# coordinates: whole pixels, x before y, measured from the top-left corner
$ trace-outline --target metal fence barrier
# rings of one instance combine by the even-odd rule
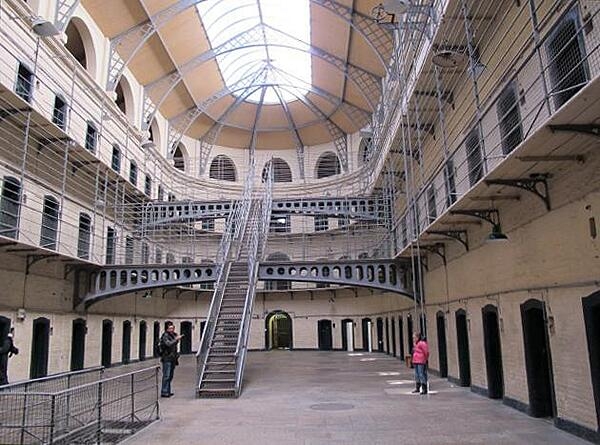
[[[155,366],[112,377],[91,382],[52,392],[14,391],[0,392],[0,444],[113,444],[122,441],[159,418],[158,390],[159,380],[159,368]]]
[[[53,393],[102,379],[105,369],[103,366],[97,366],[75,371],[54,374],[44,377],[22,381],[0,386],[0,393],[9,392],[34,392]]]

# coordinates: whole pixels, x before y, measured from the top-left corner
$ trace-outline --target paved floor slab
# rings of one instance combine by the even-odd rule
[[[174,384],[175,397],[161,400],[161,421],[129,440],[126,444],[195,444],[202,445],[241,444],[331,445],[452,444],[555,444],[566,445],[587,443],[554,427],[549,420],[532,418],[503,404],[472,393],[468,388],[459,388],[440,378],[431,378],[431,395],[422,396],[410,394],[414,387],[412,370],[396,359],[378,353],[350,354],[342,352],[308,351],[271,351],[267,352],[251,352],[248,359],[243,393],[239,399],[196,399],[194,390],[195,374],[195,361],[193,357],[184,357],[181,366],[176,369]]]

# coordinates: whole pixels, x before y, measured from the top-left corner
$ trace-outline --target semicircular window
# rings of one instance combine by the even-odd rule
[[[212,179],[234,182],[236,181],[236,170],[234,162],[228,157],[223,155],[217,155],[211,163],[209,171],[209,177]]]
[[[279,183],[292,182],[292,175],[291,170],[287,162],[280,158],[273,158],[272,163],[273,168],[272,172],[273,176],[273,182]],[[262,182],[265,182],[272,162],[268,162],[263,169],[262,176]]]
[[[310,22],[310,0],[283,1],[279,0],[215,0],[198,3],[197,7],[220,70],[226,85],[234,95],[253,102],[259,102],[264,89],[263,102],[273,104],[295,100],[305,95],[312,84],[312,68],[310,52],[311,33]]]
[[[331,152],[324,152],[319,158],[317,162],[316,171],[317,180],[318,179],[324,178],[340,174],[341,170],[339,159],[335,153]]]

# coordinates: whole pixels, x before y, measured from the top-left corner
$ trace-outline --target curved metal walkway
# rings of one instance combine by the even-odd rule
[[[413,294],[407,290],[411,288],[409,281],[408,265],[396,260],[351,260],[324,262],[264,262],[260,264],[258,279],[264,280],[312,282],[364,287],[396,293],[412,298]],[[85,269],[79,270],[86,273],[86,279],[76,296],[75,307],[80,310],[86,309],[95,303],[122,294],[153,289],[215,282],[220,265],[194,264],[189,264],[105,266],[93,271]]]

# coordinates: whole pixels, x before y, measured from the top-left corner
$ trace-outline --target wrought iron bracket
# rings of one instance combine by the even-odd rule
[[[426,233],[428,234],[445,236],[461,243],[465,247],[466,251],[469,251],[468,234],[466,230],[438,230],[440,231],[434,230],[428,230]]]
[[[32,255],[27,255],[26,260],[26,264],[25,275],[29,275],[30,270],[32,266],[36,263],[45,259],[47,259],[59,256],[58,254],[34,254]]]
[[[432,245],[420,245],[419,248],[420,249],[427,251],[438,256],[442,259],[444,265],[448,264],[447,263],[446,261],[445,244],[441,243],[436,243]],[[428,267],[425,268],[428,270]]]
[[[600,124],[559,124],[557,125],[549,125],[549,129],[553,132],[572,132],[590,135],[595,136],[600,136]]]
[[[485,182],[488,186],[493,185],[502,185],[514,187],[530,192],[539,197],[544,203],[548,211],[550,211],[551,207],[549,191],[547,180],[550,176],[549,174],[532,174],[530,178],[512,179],[504,179],[486,180]]]
[[[461,215],[472,216],[480,219],[489,223],[493,226],[499,225],[499,213],[497,209],[469,209],[467,210],[454,210],[449,213],[452,215]]]

